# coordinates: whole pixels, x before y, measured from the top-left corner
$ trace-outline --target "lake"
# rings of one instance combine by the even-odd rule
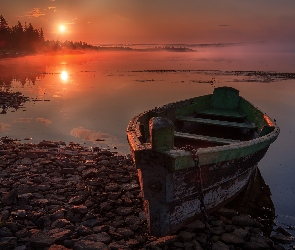
[[[240,90],[240,94],[276,120],[281,130],[279,137],[270,147],[266,155],[258,165],[264,179],[270,188],[277,217],[277,222],[285,227],[290,225],[295,227],[295,169],[294,165],[295,131],[295,79],[285,73],[295,73],[295,53],[260,53],[256,51],[214,47],[214,48],[197,48],[198,52],[152,51],[147,52],[131,51],[103,51],[60,55],[54,54],[30,56],[0,60],[0,77],[2,91],[20,92],[30,99],[18,108],[9,108],[6,113],[1,115],[0,126],[1,136],[7,136],[18,139],[25,143],[37,143],[43,140],[63,141],[67,143],[73,141],[92,147],[97,146],[110,149],[121,154],[129,154],[129,148],[126,138],[126,128],[131,118],[141,112],[167,103],[213,92],[213,86],[231,86]]]

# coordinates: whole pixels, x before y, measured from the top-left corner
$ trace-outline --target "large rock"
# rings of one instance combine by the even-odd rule
[[[234,225],[241,226],[257,227],[262,228],[263,226],[263,225],[251,217],[251,216],[244,214],[236,216],[235,215],[232,219],[232,222]]]

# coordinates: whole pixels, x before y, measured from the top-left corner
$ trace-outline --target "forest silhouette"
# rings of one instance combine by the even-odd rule
[[[62,42],[57,40],[58,41],[50,40],[45,40],[43,29],[35,29],[31,23],[28,24],[26,23],[23,25],[19,20],[15,26],[9,27],[8,23],[4,17],[0,14],[0,57],[17,55],[25,53],[45,52],[56,51],[67,49],[71,50],[82,49],[97,49],[98,47],[79,41],[80,42],[66,41]]]

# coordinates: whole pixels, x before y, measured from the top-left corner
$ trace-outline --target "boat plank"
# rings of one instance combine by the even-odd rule
[[[196,113],[199,114],[206,115],[219,116],[228,118],[232,118],[245,119],[247,115],[240,112],[234,110],[222,109],[205,109],[207,110],[203,110]]]
[[[205,141],[221,144],[229,144],[233,143],[240,142],[240,140],[235,140],[222,138],[207,136],[193,134],[178,132],[174,132],[174,136],[177,137],[185,139],[189,139]]]
[[[208,119],[199,118],[189,117],[180,116],[176,118],[178,119],[177,120],[189,122],[193,122],[202,124],[211,125],[222,126],[227,127],[240,128],[251,129],[253,130],[257,128],[256,126],[251,124],[245,123],[241,123],[224,121]]]

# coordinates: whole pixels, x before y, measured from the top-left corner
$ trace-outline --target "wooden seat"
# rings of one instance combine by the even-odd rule
[[[178,138],[186,139],[190,139],[204,141],[211,142],[219,144],[232,144],[230,143],[240,142],[239,140],[235,140],[229,139],[220,138],[208,136],[199,135],[186,133],[178,132],[174,132],[174,136]]]
[[[228,127],[237,128],[243,128],[253,130],[257,128],[256,126],[251,124],[245,123],[241,123],[224,121],[208,119],[197,118],[191,117],[190,117],[181,116],[177,117],[177,120],[181,121],[198,123],[201,124],[212,125]]]
[[[244,119],[246,118],[246,115],[238,111],[227,109],[215,109],[211,108],[213,109],[208,109],[197,112],[196,114],[206,115],[215,116],[223,117],[227,118]]]

